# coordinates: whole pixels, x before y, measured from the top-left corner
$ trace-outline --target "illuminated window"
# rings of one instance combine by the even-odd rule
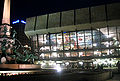
[[[57,51],[57,47],[56,44],[57,46],[56,42],[57,44],[56,39],[56,34],[52,34],[51,33],[50,38],[51,50],[53,51]]]
[[[43,35],[38,35],[39,47],[43,46]]]
[[[84,49],[85,48],[84,37],[84,31],[79,31],[78,33],[77,31],[78,41],[78,45],[79,49]]]
[[[86,51],[86,56],[93,56],[93,51]]]
[[[70,50],[70,42],[69,33],[64,33],[64,50]]]
[[[77,43],[76,36],[76,32],[70,32],[70,35],[71,47],[72,50],[76,50],[77,48]]]
[[[62,37],[62,33],[58,33],[57,36],[57,50],[63,50],[63,44]]]
[[[71,52],[71,56],[74,57],[78,57],[78,56],[77,52]]]
[[[32,41],[34,50],[37,52],[38,51],[37,47],[38,49],[37,37],[38,36],[32,36]]]
[[[102,52],[102,56],[108,56],[110,53],[109,49],[103,49]]]
[[[58,57],[58,56],[57,52],[52,52],[51,54],[51,58],[53,58]]]
[[[78,52],[79,56],[78,54],[79,57],[84,56],[85,56],[85,52],[83,50],[82,52]]]
[[[94,50],[94,56],[101,56],[101,50]]]
[[[70,52],[65,52],[64,55],[66,57],[71,57]]]
[[[58,52],[58,57],[63,57],[63,53],[62,52]]]

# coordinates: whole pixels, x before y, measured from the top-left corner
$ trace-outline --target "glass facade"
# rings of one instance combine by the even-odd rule
[[[53,58],[57,58],[76,57],[93,56],[98,56],[96,57],[105,56],[116,56],[120,55],[120,27],[106,27],[102,28],[94,29],[82,30],[78,31],[66,32],[52,33],[40,35],[31,36],[32,40],[32,43],[34,50],[35,48],[34,52],[39,52],[37,53],[41,56],[39,57],[43,59],[47,58],[48,59]]]

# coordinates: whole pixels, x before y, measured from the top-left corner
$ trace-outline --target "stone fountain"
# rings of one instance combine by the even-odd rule
[[[2,25],[0,25],[0,68],[18,69],[25,68],[26,68],[25,66],[26,64],[28,69],[36,66],[38,66],[33,64],[34,59],[38,59],[38,57],[31,52],[30,49],[23,47],[21,43],[15,38],[15,34],[17,33],[12,27],[10,24],[10,0],[4,0],[4,7],[3,14]],[[17,44],[14,42],[19,42],[19,45],[15,45]],[[18,51],[18,49],[21,49],[21,52]],[[23,65],[25,67],[23,68],[22,65]]]

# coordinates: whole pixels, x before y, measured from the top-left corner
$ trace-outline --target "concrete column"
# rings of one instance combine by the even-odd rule
[[[4,0],[4,6],[3,15],[2,24],[6,24],[4,23],[9,24],[10,24],[10,0]]]

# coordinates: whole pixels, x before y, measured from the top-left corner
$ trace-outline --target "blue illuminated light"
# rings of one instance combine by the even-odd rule
[[[66,33],[65,31],[64,33]]]
[[[21,20],[21,23],[27,24],[26,23],[24,20]]]
[[[11,22],[14,24],[19,23],[19,20],[17,20],[15,21]]]
[[[13,21],[12,24],[20,23],[20,22],[24,24],[26,24],[26,21],[22,20],[21,21],[19,20],[15,20],[17,21]]]

